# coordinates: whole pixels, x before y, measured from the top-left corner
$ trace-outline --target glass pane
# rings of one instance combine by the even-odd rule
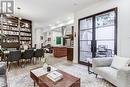
[[[80,41],[80,51],[91,51],[91,41]]]
[[[115,31],[114,26],[108,26],[110,27],[106,27],[98,28],[96,30],[96,40],[105,40],[109,39],[110,40],[114,40],[114,29]]]
[[[92,28],[92,18],[88,18],[88,19],[81,20],[80,23],[80,30],[88,29]]]
[[[92,53],[90,52],[80,52],[80,61],[84,62],[88,62],[87,61],[88,58],[92,58]]]
[[[114,40],[112,41],[97,41],[97,52],[96,57],[109,57],[113,56],[114,52]]]
[[[111,12],[110,12],[96,16],[96,27],[100,27],[105,26],[114,25],[115,12],[113,11]]]
[[[92,40],[92,30],[83,30],[85,31],[80,31],[80,40]]]

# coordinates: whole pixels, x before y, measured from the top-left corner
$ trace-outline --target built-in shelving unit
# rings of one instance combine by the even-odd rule
[[[3,20],[2,25],[0,22],[0,31],[1,35],[2,33],[6,36],[1,39],[1,43],[0,43],[3,48],[16,48],[18,49],[22,47],[22,44],[26,43],[27,45],[28,43],[31,48],[32,46],[32,21],[24,19],[21,19],[21,20],[16,17],[4,17]]]
[[[32,22],[28,20],[22,19],[20,23],[20,28],[21,26],[20,31],[20,45],[22,46],[23,43],[25,43],[29,44],[30,47],[32,47]]]

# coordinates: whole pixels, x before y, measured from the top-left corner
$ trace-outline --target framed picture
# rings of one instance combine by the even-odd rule
[[[56,44],[61,44],[61,37],[56,37]]]

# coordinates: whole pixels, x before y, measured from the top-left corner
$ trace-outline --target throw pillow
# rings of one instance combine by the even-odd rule
[[[120,69],[124,67],[128,67],[128,66],[130,63],[130,58],[121,57],[117,56],[116,55],[113,59],[111,66],[111,67],[119,70]]]

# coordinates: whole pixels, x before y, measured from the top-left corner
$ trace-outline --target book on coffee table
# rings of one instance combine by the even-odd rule
[[[35,69],[30,72],[33,72],[36,76],[40,76],[50,73],[48,72],[47,71],[47,67],[42,67]],[[55,71],[56,70],[58,69],[56,68],[51,66],[51,72]]]
[[[47,77],[53,81],[54,82],[56,82],[62,79],[63,77],[63,75],[57,71],[52,71],[54,72],[49,72],[51,73],[47,74]]]

